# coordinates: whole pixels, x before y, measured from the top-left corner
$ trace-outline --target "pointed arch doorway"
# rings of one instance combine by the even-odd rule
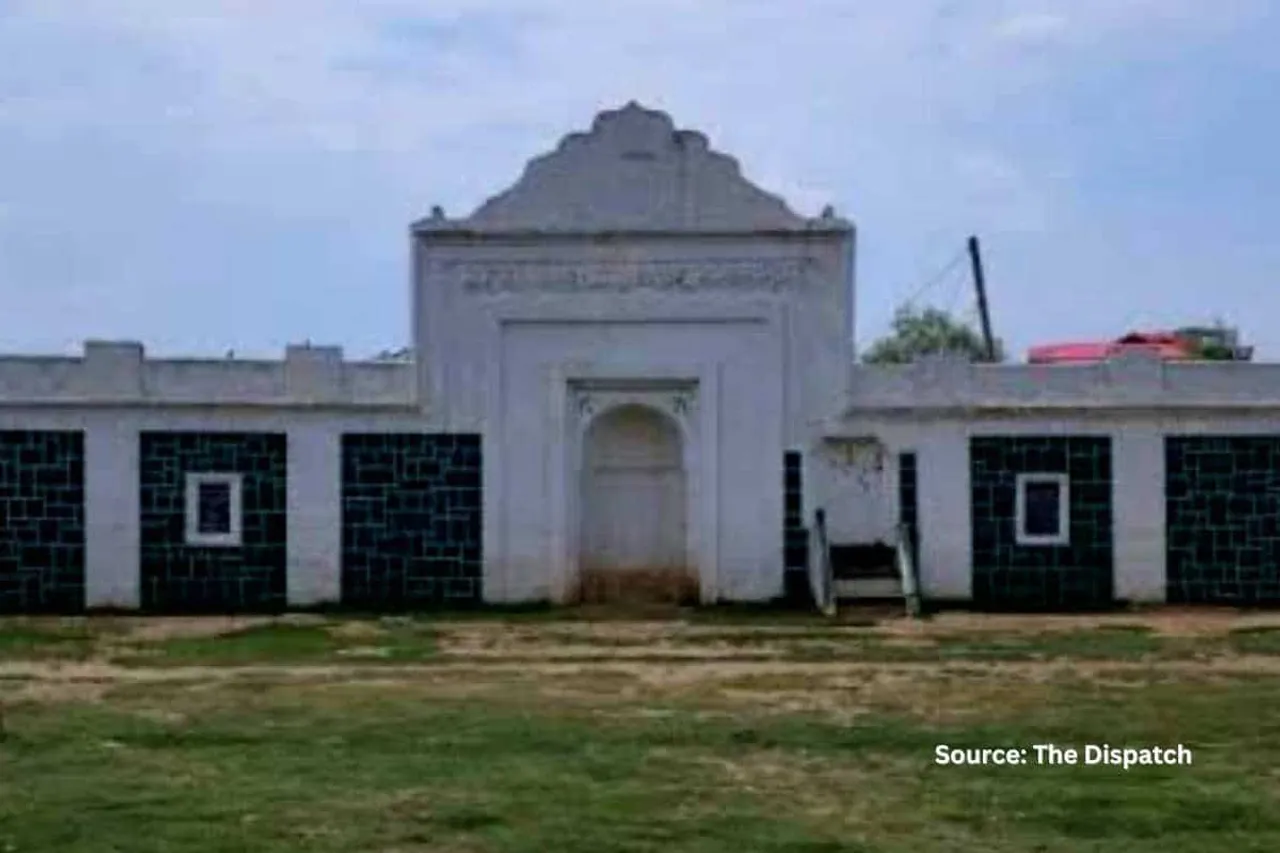
[[[679,425],[668,414],[645,404],[626,403],[604,411],[589,424],[583,439],[580,483],[579,580],[578,598],[585,603],[693,603],[699,598],[698,578],[689,563],[687,544],[689,500],[684,441]]]

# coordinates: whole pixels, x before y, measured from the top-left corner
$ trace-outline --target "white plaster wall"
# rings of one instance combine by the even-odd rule
[[[129,341],[85,341],[83,356],[0,356],[0,405],[80,405],[151,406],[200,405],[313,406],[363,408],[416,406],[415,365],[404,362],[344,362],[341,347],[288,346],[283,360],[207,359],[147,359],[142,344]]]
[[[447,429],[472,432],[484,424],[493,354],[489,331],[493,314],[509,313],[549,320],[561,317],[641,320],[656,310],[659,316],[686,313],[693,319],[740,317],[763,302],[777,306],[787,381],[784,404],[788,444],[800,445],[820,435],[827,420],[838,415],[847,401],[851,357],[853,232],[844,228],[812,232],[722,235],[600,235],[516,237],[434,233],[419,235],[414,245],[420,397]],[[686,283],[671,280],[688,274]],[[652,287],[637,283],[645,277]]]
[[[733,322],[671,322],[653,314],[645,322],[585,323],[518,321],[498,323],[501,341],[500,424],[486,444],[486,458],[493,461],[494,488],[486,490],[486,517],[494,532],[486,561],[502,600],[521,601],[563,596],[565,549],[577,541],[573,513],[565,511],[577,486],[574,434],[578,428],[562,414],[566,384],[585,381],[599,388],[645,380],[692,386],[697,408],[709,417],[693,417],[685,429],[697,452],[689,454],[689,480],[696,484],[692,502],[693,550],[704,585],[704,599],[763,600],[781,594],[781,492],[779,487],[782,447],[780,329],[767,315]]]
[[[851,359],[853,227],[829,210],[818,218],[803,218],[746,180],[733,159],[713,150],[700,133],[677,129],[669,116],[633,104],[598,115],[587,132],[567,135],[554,150],[529,162],[520,180],[467,216],[451,220],[438,208],[414,226],[415,312],[419,396],[445,428],[485,434],[486,589],[504,601],[557,596],[568,542],[576,541],[571,492],[564,484],[575,468],[572,414],[565,409],[567,387],[578,379],[661,379],[692,384],[700,413],[688,424],[697,489],[690,515],[706,598],[757,599],[777,595],[782,589],[781,478],[783,450],[808,443],[845,404]]]
[[[692,502],[691,517],[706,599],[758,600],[779,595],[782,589],[781,476],[783,449],[814,434],[845,404],[849,357],[851,230],[831,225],[824,231],[767,234],[485,235],[439,231],[419,235],[415,252],[420,393],[434,418],[451,431],[479,431],[485,435],[486,595],[500,602],[562,597],[566,542],[576,541],[571,495],[559,484],[572,473],[572,450],[562,441],[569,428],[560,409],[567,384],[587,375],[598,379],[655,377],[692,382],[708,419],[699,425],[699,466],[719,472]]]
[[[970,486],[968,446],[969,433],[964,423],[939,422],[934,424],[859,425],[871,429],[882,436],[892,457],[901,452],[917,453],[919,549],[919,572],[922,591],[933,600],[967,600],[972,596],[971,531],[969,520]]]
[[[438,431],[437,426],[413,411],[274,410],[244,407],[167,408],[65,407],[0,405],[0,430],[83,430],[85,437],[86,563],[86,605],[91,608],[137,608],[141,599],[139,568],[139,432],[156,430],[284,432],[288,435],[287,500],[288,521],[287,579],[289,605],[301,608],[340,600],[341,544],[341,483],[340,436],[346,432]]]
[[[1165,466],[1164,431],[1153,419],[1138,419],[1111,432],[1112,446],[1114,554],[1114,594],[1118,599],[1142,602],[1163,602],[1166,597],[1166,535]]]
[[[84,483],[86,552],[85,557],[86,604],[91,607],[133,609],[140,605],[139,562],[139,444],[137,432],[128,422],[101,412],[83,414],[85,452]],[[78,424],[70,423],[61,428],[74,429]]]
[[[918,571],[923,592],[934,600],[962,601],[971,598],[971,533],[968,513],[969,501],[968,424],[963,421],[930,420],[865,416],[829,426],[829,442],[838,444],[841,438],[863,441],[872,436],[882,443],[885,460],[878,496],[858,494],[862,505],[853,508],[847,477],[835,478],[824,458],[826,443],[809,448],[805,456],[806,524],[812,524],[813,510],[826,508],[829,540],[839,542],[872,542],[897,532],[897,453],[916,452],[918,476],[918,520],[921,540]]]
[[[847,399],[849,384],[849,367],[853,359],[853,329],[856,317],[854,260],[855,234],[850,231],[803,241],[805,249],[813,263],[808,286],[789,295],[785,317],[787,338],[785,350],[787,378],[786,388],[787,446],[806,446],[822,436],[826,419],[840,412]]]
[[[1112,438],[1115,581],[1115,597],[1140,602],[1162,602],[1165,598],[1166,570],[1164,437],[1171,435],[1280,434],[1280,409],[1247,413],[1204,410],[1197,412],[1138,412],[1078,411],[1051,418],[1035,412],[1019,417],[973,413],[967,418],[918,416],[911,419],[868,414],[848,423],[845,432],[850,435],[879,434],[893,452],[912,451],[917,453],[921,542],[920,569],[924,594],[936,600],[968,600],[972,594],[969,438],[984,435],[1098,435]],[[814,494],[815,506],[821,506],[825,495]]]
[[[342,526],[341,521],[341,432],[321,419],[293,425],[288,432],[287,479],[286,485],[288,509],[286,524],[288,544],[287,569],[288,602],[292,606],[310,606],[336,602],[340,599]]]
[[[834,543],[894,542],[897,510],[897,480],[896,461],[881,443],[875,443],[828,440],[816,447],[814,471],[826,516],[828,540]]]
[[[849,409],[861,411],[907,411],[961,414],[999,409],[1069,414],[1074,410],[1190,410],[1211,411],[1229,408],[1260,411],[1280,409],[1280,364],[1237,362],[1164,362],[1149,354],[1133,352],[1096,364],[1031,365],[1027,364],[974,364],[952,357],[932,357],[907,365],[856,366],[851,370]]]

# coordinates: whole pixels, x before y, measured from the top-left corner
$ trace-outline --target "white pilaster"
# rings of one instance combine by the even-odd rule
[[[339,431],[320,423],[296,425],[289,430],[287,477],[288,514],[287,600],[289,607],[304,607],[339,602],[341,595],[341,442]]]
[[[140,566],[140,501],[139,444],[137,425],[110,413],[89,418],[85,435],[86,606],[90,608],[137,609],[141,603]]]
[[[1164,440],[1162,431],[1155,426],[1133,425],[1116,430],[1112,444],[1114,528],[1115,598],[1140,602],[1163,602],[1166,597],[1165,472]]]
[[[972,596],[972,531],[970,513],[971,505],[968,434],[964,425],[939,426],[934,430],[923,431],[923,440],[916,449],[917,457],[920,542],[920,574],[923,591],[927,598],[947,600],[969,600]]]

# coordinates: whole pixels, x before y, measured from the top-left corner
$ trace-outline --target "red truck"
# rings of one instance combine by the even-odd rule
[[[1151,352],[1165,360],[1187,360],[1204,359],[1249,361],[1252,356],[1252,348],[1236,346],[1234,333],[1228,332],[1226,337],[1217,329],[1190,328],[1171,332],[1134,332],[1110,342],[1082,342],[1049,344],[1032,347],[1028,352],[1028,362],[1035,364],[1091,363],[1101,361],[1126,351],[1143,350]]]

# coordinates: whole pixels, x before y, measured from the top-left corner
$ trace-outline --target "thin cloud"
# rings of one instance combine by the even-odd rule
[[[1034,41],[1045,40],[1065,31],[1068,25],[1068,19],[1065,15],[1042,13],[1016,15],[997,23],[994,31],[997,38],[1015,41]]]

